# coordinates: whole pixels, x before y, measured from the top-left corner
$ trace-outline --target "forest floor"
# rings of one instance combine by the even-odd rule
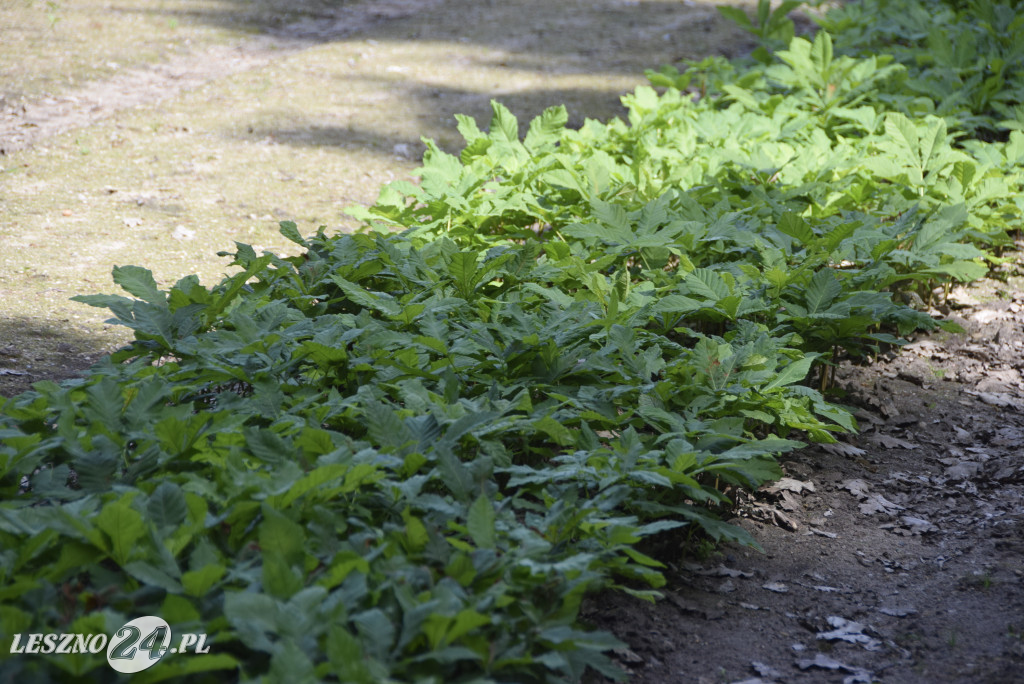
[[[226,260],[215,255],[236,240],[284,253],[295,248],[276,233],[278,220],[294,220],[303,232],[350,229],[344,206],[372,202],[382,182],[410,175],[426,135],[452,151],[460,146],[452,115],[466,112],[485,124],[491,98],[504,101],[523,122],[552,104],[567,104],[575,124],[622,114],[618,96],[643,82],[643,68],[711,54],[737,55],[751,48],[744,35],[720,18],[710,2],[654,0],[366,0],[362,2],[243,0],[137,0],[59,5],[32,0],[0,0],[0,270],[0,394],[11,396],[40,380],[69,378],[129,339],[125,329],[106,324],[101,312],[67,301],[72,295],[114,290],[109,274],[112,265],[131,263],[150,268],[164,287],[193,272],[210,285],[225,271]],[[901,352],[839,370],[840,401],[856,410],[862,433],[833,446],[809,448],[787,457],[785,480],[740,502],[738,522],[753,534],[765,552],[724,546],[700,561],[658,549],[670,566],[666,598],[653,606],[616,594],[587,603],[584,618],[630,644],[616,656],[637,683],[781,682],[1024,682],[1024,278],[1012,263],[999,278],[954,292],[944,312],[968,332],[917,338]]]

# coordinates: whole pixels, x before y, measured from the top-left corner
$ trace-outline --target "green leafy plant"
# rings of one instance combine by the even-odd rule
[[[668,537],[706,554],[722,540],[757,546],[743,528],[727,523],[735,493],[781,476],[775,456],[857,427],[850,413],[824,399],[836,362],[902,343],[902,335],[949,325],[901,302],[984,274],[1021,224],[1024,132],[982,137],[1016,72],[1006,60],[994,95],[954,102],[929,97],[916,80],[930,63],[970,71],[970,45],[916,61],[885,14],[876,26],[849,4],[812,40],[793,36],[788,2],[774,11],[764,1],[752,30],[772,48],[756,63],[731,63],[719,58],[651,74],[652,85],[626,96],[627,118],[568,128],[565,108],[553,107],[532,121],[522,141],[516,117],[497,102],[486,130],[468,116],[457,119],[466,147],[454,155],[429,142],[417,180],[386,185],[374,206],[353,209],[366,228],[354,235],[303,234],[290,222],[280,228],[303,252],[287,259],[240,243],[230,255],[235,273],[209,288],[190,275],[164,291],[144,267],[117,266],[112,277],[127,295],[79,295],[134,331],[134,343],[98,363],[85,377],[0,401],[0,633],[112,632],[136,615],[161,615],[175,631],[210,633],[211,654],[159,663],[139,680],[215,681],[230,669],[240,679],[364,682],[576,682],[588,668],[619,679],[607,653],[620,642],[579,623],[582,598],[605,589],[657,601],[665,565],[646,551]],[[106,680],[103,654],[23,658],[0,654],[4,678]],[[967,36],[1017,26],[1003,9],[967,11],[943,2],[943,14]],[[896,56],[853,51],[852,36],[892,43]],[[910,8],[899,27],[921,19],[922,4]],[[1004,55],[1016,49],[989,36]]]
[[[750,19],[745,11],[738,8],[723,6],[717,8],[721,15],[737,23],[742,28],[757,37],[761,45],[753,56],[762,61],[770,60],[769,50],[787,45],[794,38],[795,26],[788,14],[804,4],[804,0],[785,0],[772,10],[770,0],[759,0],[756,12],[756,23]]]

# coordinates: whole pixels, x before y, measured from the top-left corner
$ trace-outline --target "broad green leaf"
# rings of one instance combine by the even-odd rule
[[[492,100],[491,105],[493,114],[490,122],[489,131],[489,138],[497,142],[515,143],[519,143],[518,122],[516,118],[503,104]]]
[[[134,578],[147,585],[160,588],[172,594],[176,594],[182,592],[182,585],[178,580],[159,568],[150,563],[142,561],[133,561],[124,564],[124,570]]]
[[[480,613],[472,609],[468,608],[461,611],[456,615],[453,623],[445,636],[445,643],[449,644],[459,639],[464,635],[481,627],[492,623],[492,617]]]
[[[790,363],[786,366],[767,384],[761,388],[762,392],[767,392],[771,390],[803,380],[806,376],[818,355],[809,355]]]
[[[692,294],[704,297],[714,302],[730,295],[730,289],[720,274],[706,268],[699,268],[685,275],[684,281]]]
[[[717,6],[716,8],[719,13],[726,18],[734,22],[742,28],[749,29],[753,28],[753,25],[745,11],[739,8],[726,6]]]
[[[349,469],[348,465],[335,463],[322,466],[313,470],[298,480],[283,494],[271,502],[279,510],[287,509],[298,499],[326,484],[340,484]]]
[[[263,553],[261,573],[262,585],[265,591],[275,598],[285,600],[291,598],[304,587],[304,577],[285,558],[281,552],[264,549]]]
[[[171,527],[176,527],[185,521],[187,513],[187,508],[184,494],[179,486],[171,482],[162,482],[148,498],[146,510],[151,520],[158,528]]]
[[[196,570],[189,571],[182,574],[181,583],[186,593],[197,598],[205,596],[214,585],[221,580],[227,570],[223,565],[217,564],[210,564],[202,567]]]
[[[801,245],[806,245],[813,241],[816,236],[808,224],[804,219],[792,212],[786,212],[779,220],[777,226],[780,231],[798,240]]]
[[[456,114],[455,117],[458,123],[457,128],[459,132],[463,137],[467,143],[471,143],[484,136],[477,124],[476,120],[469,116],[462,114]]]
[[[449,272],[454,280],[460,296],[464,298],[469,298],[478,283],[477,273],[478,269],[477,262],[479,254],[472,252],[460,252],[453,255],[448,265]]]
[[[146,533],[146,527],[141,515],[129,505],[130,495],[126,495],[120,499],[107,503],[95,519],[96,526],[109,537],[111,544],[111,550],[114,560],[120,565],[125,565],[136,550],[135,545]]]
[[[420,519],[412,515],[408,507],[403,513],[403,519],[406,523],[405,528],[405,533],[409,543],[410,548],[416,551],[421,551],[429,541],[429,536],[426,528]]]
[[[279,225],[279,232],[285,237],[291,241],[303,247],[309,248],[309,244],[302,236],[294,222],[290,221],[282,221]]]
[[[495,510],[489,497],[485,494],[481,494],[470,507],[467,520],[467,528],[474,543],[481,548],[494,548],[496,543],[495,518]]]
[[[818,271],[809,282],[804,293],[804,300],[809,314],[819,313],[827,310],[842,292],[842,285],[831,269],[826,268]]]
[[[704,304],[692,298],[681,295],[672,294],[658,299],[657,303],[652,308],[652,313],[666,313],[685,314],[698,310],[704,306]]]
[[[288,564],[301,564],[305,555],[304,545],[305,537],[305,532],[302,526],[296,523],[266,503],[261,506],[263,521],[259,527],[259,547],[264,551],[278,552]]]
[[[568,112],[563,104],[546,109],[542,114],[531,121],[524,143],[525,147],[533,153],[537,153],[544,149],[549,149],[559,140],[568,120]]]
[[[968,282],[977,280],[984,277],[989,271],[988,266],[971,261],[958,261],[951,263],[937,266],[922,270],[926,274],[948,276],[962,282]]]
[[[140,267],[130,266],[114,266],[113,271],[113,281],[134,296],[151,304],[166,305],[166,295],[160,291],[150,271]]]

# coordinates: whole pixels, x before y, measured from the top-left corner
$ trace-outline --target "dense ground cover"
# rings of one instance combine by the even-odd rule
[[[586,666],[612,673],[604,653],[618,642],[576,623],[585,594],[609,586],[649,600],[663,581],[651,550],[664,535],[755,543],[745,532],[716,519],[737,488],[757,486],[780,475],[773,456],[856,426],[847,411],[826,402],[831,366],[841,355],[870,355],[907,332],[939,325],[929,314],[893,297],[896,290],[930,301],[946,283],[983,276],[1019,225],[1024,134],[992,122],[987,141],[961,139],[975,99],[953,109],[927,108],[908,84],[924,76],[886,57],[834,54],[857,14],[810,39],[795,38],[761,65],[709,60],[681,74],[668,69],[651,77],[666,93],[643,87],[625,99],[630,119],[567,129],[564,109],[548,109],[520,142],[518,122],[498,103],[486,134],[468,117],[458,121],[467,146],[457,158],[429,143],[418,183],[392,183],[373,207],[355,212],[369,225],[366,234],[301,236],[292,223],[281,230],[306,251],[284,259],[239,245],[233,260],[242,271],[209,290],[189,276],[164,293],[144,268],[120,267],[114,278],[133,298],[88,294],[79,300],[110,308],[137,340],[79,381],[45,385],[3,404],[4,630],[113,631],[136,614],[163,615],[175,630],[213,634],[215,654],[163,662],[147,673],[151,681],[190,671],[240,667],[244,675],[349,681],[557,681],[578,678]],[[6,668],[62,668],[98,678],[108,674],[101,656],[6,661]]]

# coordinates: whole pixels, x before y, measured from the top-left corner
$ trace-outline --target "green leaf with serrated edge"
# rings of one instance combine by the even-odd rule
[[[227,309],[228,305],[232,303],[249,280],[273,261],[271,256],[264,256],[250,260],[244,271],[225,280],[220,284],[227,286],[214,303],[210,304],[204,312],[204,317],[207,322],[211,322],[217,316]],[[240,252],[242,247],[249,247],[236,242]]]
[[[468,144],[472,143],[483,136],[477,124],[476,120],[469,116],[462,114],[454,114],[457,121],[457,128],[460,133]]]
[[[489,497],[482,493],[469,508],[467,520],[467,528],[470,536],[475,544],[481,548],[494,548],[496,543],[495,518],[495,510]]]
[[[651,309],[652,313],[664,313],[685,314],[701,309],[705,304],[692,298],[681,295],[672,294],[658,299],[656,304]]]
[[[698,268],[692,272],[685,274],[684,281],[692,294],[707,298],[715,302],[730,295],[730,289],[720,274],[705,268]]]
[[[827,310],[842,292],[842,285],[835,274],[829,269],[822,269],[815,274],[807,285],[804,294],[804,299],[809,314],[819,313]]]
[[[799,240],[802,245],[808,244],[816,237],[813,231],[805,220],[799,216],[791,212],[786,212],[779,220],[777,226],[779,230],[786,234]]]
[[[162,482],[148,498],[146,509],[151,521],[158,527],[176,527],[185,521],[187,513],[187,508],[184,494],[179,486],[171,482]]]
[[[449,272],[454,280],[460,296],[464,298],[469,298],[478,283],[477,273],[478,269],[477,263],[478,254],[470,252],[460,252],[452,256],[448,266]]]
[[[922,273],[932,275],[943,275],[951,277],[962,282],[968,282],[977,280],[984,277],[989,271],[988,267],[984,265],[969,261],[957,261],[950,264],[946,264],[922,270]]]
[[[114,266],[112,274],[114,282],[135,297],[152,304],[166,305],[166,295],[160,291],[150,271],[140,267],[130,266]]]
[[[345,464],[329,464],[316,468],[292,484],[285,493],[271,499],[272,505],[278,510],[286,509],[299,498],[316,490],[326,484],[340,484],[350,467]]]
[[[815,36],[811,49],[811,57],[815,66],[821,77],[821,82],[823,85],[828,83],[833,59],[833,47],[831,37],[827,31],[819,31]]]
[[[492,100],[491,105],[493,114],[490,123],[488,137],[492,140],[499,142],[519,143],[518,126],[518,122],[516,118],[503,104]]]
[[[552,147],[560,138],[568,121],[568,112],[564,105],[547,108],[542,114],[531,121],[527,134],[524,140],[524,146],[533,153],[537,153],[543,149]]]
[[[294,222],[290,221],[283,221],[279,223],[279,233],[292,242],[309,249],[309,244],[302,236]]]

